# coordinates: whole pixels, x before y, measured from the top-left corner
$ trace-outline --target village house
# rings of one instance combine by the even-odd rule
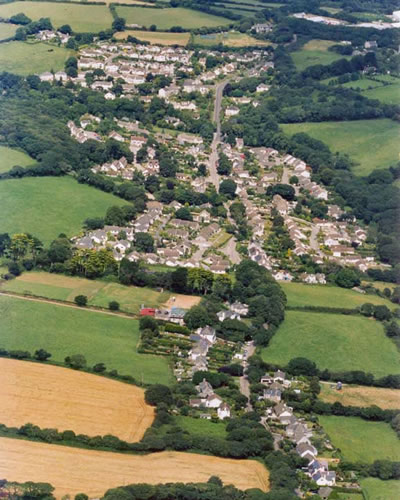
[[[231,410],[229,405],[225,402],[221,404],[222,405],[218,408],[217,413],[218,417],[220,420],[224,420],[226,418],[230,418],[231,414]]]

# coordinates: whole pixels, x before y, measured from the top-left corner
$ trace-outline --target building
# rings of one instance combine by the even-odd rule
[[[230,406],[226,403],[222,403],[220,407],[218,408],[217,413],[219,419],[222,420],[226,418],[230,418],[231,414]]]

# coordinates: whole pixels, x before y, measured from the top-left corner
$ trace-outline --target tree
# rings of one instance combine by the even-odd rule
[[[194,306],[185,314],[184,319],[185,324],[190,328],[193,329],[206,326],[210,321],[209,314],[206,308],[200,305],[196,305],[198,306]]]
[[[87,363],[85,356],[84,356],[80,354],[76,354],[76,355],[67,356],[64,361],[70,367],[78,370],[86,367]]]
[[[230,175],[232,171],[232,163],[229,159],[224,153],[220,153],[217,167],[217,171],[219,175]]]
[[[88,297],[84,295],[77,295],[79,296],[75,296],[74,301],[78,306],[83,307],[87,305]]]
[[[71,244],[67,238],[58,238],[52,241],[48,253],[49,258],[52,263],[57,262],[64,262],[72,257],[72,253]]]
[[[383,305],[378,305],[374,307],[374,312],[373,314],[375,318],[376,319],[380,321],[385,321],[390,319],[392,315],[390,310],[387,306]]]
[[[118,311],[120,307],[120,306],[119,302],[115,301],[110,301],[109,304],[109,309],[113,311]]]
[[[342,268],[336,275],[335,281],[338,286],[345,288],[352,288],[360,284],[360,279],[357,271],[347,268]]]
[[[102,373],[106,371],[106,365],[103,363],[98,363],[93,366],[93,371],[97,373]]]
[[[148,316],[142,316],[139,321],[139,326],[140,330],[150,330],[153,332],[158,333],[159,331],[158,324],[154,317]]]
[[[163,403],[168,406],[172,405],[173,401],[172,394],[170,388],[164,385],[160,384],[154,384],[149,387],[145,392],[145,399],[147,403],[153,406],[157,406],[158,404]]]
[[[23,13],[18,13],[18,14],[11,16],[9,20],[10,20],[11,23],[15,24],[26,25],[31,23],[32,21],[30,18]]]
[[[287,366],[287,370],[294,375],[300,375],[313,376],[317,375],[318,371],[315,363],[311,361],[306,358],[301,357],[297,357],[290,360]]]
[[[184,293],[187,291],[187,287],[188,271],[186,268],[179,268],[172,272],[171,275],[171,287],[175,292]]]
[[[154,240],[151,234],[142,232],[139,232],[135,234],[135,246],[139,252],[150,253],[154,251]]]
[[[228,199],[232,199],[236,196],[235,195],[237,187],[236,183],[231,179],[224,179],[220,184],[219,189],[219,193],[225,195]]]
[[[149,30],[153,32],[157,30],[157,26],[155,24],[151,24],[153,25],[150,25]]]
[[[112,25],[112,29],[116,31],[125,31],[126,19],[121,17],[116,17],[113,22]]]
[[[50,353],[43,349],[40,349],[35,351],[34,358],[40,361],[45,361],[52,356],[51,353]]]
[[[66,25],[62,25],[58,30],[60,32],[64,34],[72,35],[72,29],[70,25],[68,24],[64,24]]]
[[[189,209],[186,207],[182,207],[178,209],[175,214],[176,218],[183,220],[192,221],[193,221],[193,218],[191,214]]]
[[[276,184],[268,187],[266,193],[269,196],[273,196],[277,194],[281,196],[283,198],[289,201],[291,201],[295,199],[295,190],[292,185],[284,184]]]
[[[107,225],[111,225],[122,226],[126,223],[125,219],[124,214],[121,207],[115,206],[113,206],[108,209],[106,213],[105,222]]]

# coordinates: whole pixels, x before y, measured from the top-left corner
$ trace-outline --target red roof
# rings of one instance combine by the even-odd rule
[[[155,309],[153,308],[142,308],[140,311],[140,315],[145,316],[154,316],[155,314]]]

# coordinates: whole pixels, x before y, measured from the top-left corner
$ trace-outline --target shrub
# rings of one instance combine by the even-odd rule
[[[87,300],[88,302],[87,296],[83,295],[79,295],[74,298],[74,301],[78,306],[83,307],[87,305]]]
[[[109,309],[113,311],[118,311],[120,308],[120,304],[116,301],[113,301],[109,302]]]

